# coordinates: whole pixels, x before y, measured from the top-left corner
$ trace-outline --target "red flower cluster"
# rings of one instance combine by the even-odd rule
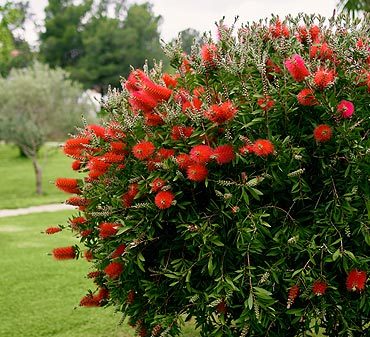
[[[278,19],[273,25],[270,25],[269,30],[270,35],[274,38],[288,38],[290,35],[289,28]]]
[[[55,182],[55,186],[59,189],[67,193],[77,194],[81,193],[81,191],[78,185],[78,183],[77,179],[71,178],[57,178]]]
[[[355,110],[354,105],[352,102],[344,100],[343,100],[338,104],[337,109],[338,113],[340,114],[342,118],[349,118],[353,115],[354,111]]]
[[[59,227],[50,227],[45,230],[45,234],[48,234],[49,235],[57,233],[61,231],[62,229]]]
[[[117,227],[121,226],[119,225],[121,224],[113,223],[103,223],[99,225],[99,236],[104,239],[115,235],[116,234],[118,230]]]
[[[289,290],[288,295],[288,299],[287,306],[288,310],[293,304],[296,298],[298,297],[299,293],[299,289],[298,285],[293,285]]]
[[[260,98],[257,100],[257,104],[261,107],[261,109],[265,111],[269,111],[275,104],[275,102],[270,96],[266,96],[262,98]]]
[[[195,162],[199,164],[205,164],[210,161],[211,157],[213,153],[213,149],[210,146],[206,145],[197,145],[192,148],[190,152],[190,159]]]
[[[317,142],[326,142],[330,140],[332,136],[332,130],[330,126],[329,125],[321,124],[323,125],[318,125],[314,130],[314,134],[313,132],[314,137]]]
[[[173,126],[171,132],[171,137],[173,140],[177,140],[189,138],[192,134],[194,130],[192,127],[177,126]]]
[[[153,192],[157,192],[161,190],[166,184],[166,180],[165,182],[164,180],[160,178],[156,178],[156,180],[155,178],[151,184],[152,188],[151,186],[151,191]]]
[[[138,159],[143,160],[147,159],[154,153],[155,149],[155,147],[153,143],[149,141],[141,141],[134,146],[133,145],[132,151],[133,155]]]
[[[323,90],[333,83],[335,79],[335,72],[336,71],[323,68],[319,68],[314,74],[314,79],[313,77],[314,83],[315,85],[318,89]]]
[[[172,192],[168,191],[161,191],[157,193],[155,197],[155,202],[156,206],[160,209],[165,209],[170,208],[174,199],[174,195]]]
[[[219,57],[218,53],[218,49],[216,45],[212,44],[204,44],[202,47],[201,52],[201,56],[203,64],[207,67],[214,67]]]
[[[211,121],[217,124],[222,124],[231,120],[236,116],[237,110],[233,105],[231,101],[227,101],[219,105],[216,104],[211,106],[209,110],[207,110],[204,114],[205,117]]]
[[[216,147],[213,151],[212,158],[214,158],[219,165],[226,164],[230,162],[235,159],[235,154],[232,145],[223,145]]]
[[[288,71],[290,73],[294,80],[298,82],[302,82],[310,73],[305,64],[304,60],[300,55],[296,54],[289,59],[285,60],[284,64]]]
[[[67,247],[61,247],[53,249],[52,253],[55,259],[58,260],[62,260],[75,259],[77,254],[76,250],[74,246],[69,246]]]
[[[126,249],[126,245],[124,244],[122,244],[118,246],[114,251],[111,256],[112,259],[117,258],[123,255]]]
[[[314,106],[318,104],[318,103],[314,95],[314,93],[312,89],[306,88],[304,89],[302,89],[297,95],[297,99],[300,104],[306,106]]]
[[[364,290],[366,285],[367,275],[366,271],[360,271],[356,269],[349,271],[346,281],[346,286],[349,291],[355,291],[360,292]]]
[[[312,286],[312,290],[315,295],[319,296],[324,295],[328,287],[327,283],[323,281],[316,280],[313,284]]]
[[[117,262],[112,262],[108,264],[104,269],[105,274],[111,279],[116,279],[120,276],[123,271],[123,266],[121,263]]]
[[[207,178],[208,174],[208,170],[207,169],[204,165],[200,164],[190,164],[187,168],[187,175],[188,179],[192,181],[199,182],[203,181]]]

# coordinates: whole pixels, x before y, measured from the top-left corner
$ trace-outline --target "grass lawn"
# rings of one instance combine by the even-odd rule
[[[24,216],[0,218],[0,268],[1,272],[0,283],[0,336],[9,337],[132,337],[134,330],[125,324],[119,325],[120,315],[114,313],[114,308],[84,308],[78,307],[79,300],[94,283],[83,277],[89,270],[89,264],[83,259],[76,261],[55,261],[52,257],[47,255],[54,247],[65,246],[75,243],[74,239],[68,231],[49,236],[39,233],[48,226],[63,223],[72,213],[68,211],[54,213],[34,214]],[[184,331],[184,336],[191,337],[198,336],[190,326]]]
[[[77,177],[78,173],[74,172],[71,168],[72,160],[64,155],[59,148],[48,146],[44,146],[40,152],[40,163],[43,169],[43,182],[44,194],[40,196],[36,195],[35,190],[35,177],[32,163],[29,159],[20,157],[18,148],[8,145],[0,144],[0,175],[1,179],[0,190],[0,209],[13,208],[18,208],[37,205],[62,202],[67,198],[67,194],[60,191],[52,184],[57,177]]]

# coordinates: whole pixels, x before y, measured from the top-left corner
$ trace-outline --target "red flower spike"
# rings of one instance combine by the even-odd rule
[[[160,209],[165,209],[170,208],[174,199],[174,195],[172,192],[168,191],[159,191],[155,197],[155,202],[156,206]]]
[[[135,69],[137,70],[132,71],[129,76],[127,80],[124,85],[124,86],[130,93],[141,90],[142,85],[142,81],[147,78],[148,78],[145,73],[141,70],[139,69]]]
[[[59,189],[67,193],[78,194],[82,193],[78,185],[78,180],[73,178],[57,178],[55,181],[55,186]]]
[[[223,145],[216,147],[213,152],[212,158],[215,158],[216,162],[220,165],[229,163],[230,162],[235,159],[235,154],[232,145]]]
[[[311,42],[316,43],[319,41],[319,37],[321,32],[319,27],[315,25],[308,29],[307,31],[307,28],[303,26],[299,27],[298,32],[296,35],[296,38],[302,43],[307,43],[310,38]]]
[[[74,230],[79,230],[80,226],[86,223],[88,221],[83,217],[76,217],[70,220],[71,228]]]
[[[355,108],[353,103],[349,101],[343,100],[338,104],[337,109],[338,113],[340,114],[342,118],[349,118],[353,115]]]
[[[318,102],[315,97],[314,94],[313,90],[308,88],[306,88],[302,90],[297,94],[297,99],[300,104],[306,106],[313,106],[318,105]]]
[[[111,256],[113,258],[111,259],[117,258],[123,255],[126,249],[126,245],[124,244],[122,244],[118,246],[114,251]]]
[[[257,100],[257,104],[259,105],[261,109],[265,111],[269,111],[275,104],[275,101],[269,96],[264,96],[266,97],[260,98]]]
[[[74,206],[87,206],[89,204],[89,200],[85,198],[77,196],[69,198],[65,202],[66,204]]]
[[[90,235],[93,231],[92,229],[86,229],[88,230],[84,230],[80,232],[81,237],[86,237]]]
[[[108,299],[109,297],[109,293],[108,289],[104,288],[100,288],[98,294],[95,296],[98,301],[99,302],[100,302],[105,299]]]
[[[82,166],[82,162],[80,160],[76,160],[72,162],[71,166],[74,171],[76,171],[80,170],[81,166]]]
[[[290,35],[289,29],[286,25],[282,24],[280,20],[279,19],[273,24],[275,25],[270,25],[269,30],[269,32],[273,38],[288,38]]]
[[[280,67],[269,58],[268,58],[266,62],[266,71],[270,80],[273,78],[272,75],[277,74],[283,73]]]
[[[166,73],[164,75],[163,73],[162,79],[164,82],[167,88],[173,89],[174,88],[177,86],[177,80],[178,76],[172,76]]]
[[[116,234],[118,230],[117,227],[121,226],[119,225],[121,224],[113,223],[103,223],[99,225],[99,237],[104,239],[115,235]]]
[[[154,83],[149,79],[147,78],[143,80],[143,88],[144,92],[151,96],[154,100],[161,101],[168,101],[171,96],[172,92],[172,90]]]
[[[158,103],[157,100],[147,93],[142,91],[137,91],[139,92],[133,92],[130,97],[129,102],[134,111],[142,110],[142,111],[146,112],[150,112],[156,107]]]
[[[206,118],[215,123],[220,124],[227,122],[234,118],[237,112],[237,109],[233,106],[231,101],[227,101],[219,105],[212,105],[209,110],[207,110],[204,114],[205,118]]]
[[[324,295],[328,287],[327,283],[323,281],[316,280],[313,284],[312,286],[312,290],[315,295],[319,296]]]
[[[122,274],[123,270],[123,266],[121,263],[117,262],[111,262],[105,267],[104,271],[108,278],[112,279],[116,279],[117,278]]]
[[[294,80],[298,81],[296,82],[301,82],[310,74],[308,70],[305,65],[305,63],[303,59],[300,55],[296,54],[289,59],[285,60],[284,64],[288,71],[290,73]]]
[[[201,53],[202,63],[207,67],[212,67],[216,66],[216,63],[219,57],[218,54],[218,49],[216,45],[212,44],[205,44],[202,46]]]
[[[90,142],[90,137],[78,137],[76,138],[72,138],[67,140],[64,145],[63,148],[63,152],[67,155],[74,158],[79,159],[81,158],[85,149],[85,146],[89,144]]]
[[[158,159],[160,161],[167,159],[175,155],[175,150],[171,149],[160,148],[157,153],[156,155],[156,159]]]
[[[119,154],[112,152],[108,152],[103,155],[103,157],[105,162],[111,164],[116,163],[120,163],[124,161],[125,160],[125,156],[121,154]]]
[[[335,79],[335,72],[336,71],[322,68],[315,72],[313,80],[315,85],[318,89],[323,90],[333,83]]]
[[[297,297],[298,297],[299,293],[299,289],[298,285],[293,285],[289,290],[288,295],[288,299],[287,306],[288,310],[292,305]]]
[[[187,175],[188,179],[192,181],[199,182],[203,181],[207,178],[208,174],[208,170],[207,169],[204,165],[198,164],[192,164],[187,167]]]
[[[80,300],[80,304],[78,305],[85,307],[98,307],[100,306],[99,301],[96,297],[91,294],[89,294],[85,296]]]
[[[314,134],[314,139],[318,142],[326,142],[330,140],[332,136],[332,130],[330,126],[329,125],[321,124],[323,125],[319,125],[314,129],[313,136]]]
[[[254,149],[253,145],[245,145],[240,148],[239,147],[239,151],[242,155],[251,154],[249,153],[254,153]]]
[[[86,128],[87,131],[93,134],[97,137],[104,139],[106,139],[107,135],[106,130],[103,126],[97,125],[91,124],[93,125],[88,125]]]
[[[145,112],[144,114],[145,124],[148,126],[157,126],[162,125],[165,123],[161,116],[156,113],[149,112]]]
[[[360,271],[356,269],[352,269],[348,274],[346,281],[346,286],[348,291],[353,291],[360,292],[364,290],[366,285],[367,275],[366,271]]]
[[[52,253],[54,258],[57,260],[62,260],[75,259],[76,257],[76,250],[74,246],[69,246],[67,247],[61,247],[53,249]]]
[[[328,46],[329,45],[325,42],[320,45],[314,45],[310,47],[310,58],[313,59],[315,58],[323,61],[328,60],[333,60],[333,50]]]
[[[89,272],[87,275],[87,277],[91,279],[94,278],[94,279],[102,275],[103,274],[99,271],[91,271],[93,272]]]
[[[155,147],[153,143],[149,141],[141,141],[132,148],[132,152],[135,157],[140,160],[144,160],[149,158],[154,152],[155,151]]]
[[[93,258],[93,254],[91,250],[88,250],[84,251],[84,258],[89,262],[91,262],[92,261],[94,257]]]
[[[176,161],[180,169],[187,169],[189,165],[193,163],[193,162],[188,154],[180,154],[176,156]]]
[[[263,139],[257,139],[253,144],[253,153],[257,155],[258,156],[265,157],[273,153],[274,151],[274,146],[269,140]]]
[[[63,230],[59,227],[50,227],[45,230],[45,234],[51,235],[59,232]]]
[[[157,192],[161,190],[166,184],[166,180],[165,182],[164,180],[160,178],[156,178],[156,180],[155,178],[151,184],[151,191],[153,192]]]
[[[210,146],[206,145],[197,145],[192,148],[190,152],[190,159],[197,163],[202,164],[204,164],[210,161],[210,159],[213,153],[213,149]]]
[[[118,154],[122,154],[126,152],[125,150],[127,145],[125,143],[121,142],[112,142],[110,143],[111,151],[114,153]]]
[[[173,126],[171,132],[171,139],[174,140],[186,139],[190,137],[192,134],[194,130],[192,127],[177,126]]]

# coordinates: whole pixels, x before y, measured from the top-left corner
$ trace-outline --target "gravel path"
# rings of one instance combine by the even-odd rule
[[[34,206],[26,208],[12,209],[4,209],[0,210],[0,218],[3,217],[8,217],[13,216],[24,215],[33,213],[37,213],[52,212],[66,210],[71,210],[75,209],[75,207],[70,205],[62,204],[47,204],[49,205]]]

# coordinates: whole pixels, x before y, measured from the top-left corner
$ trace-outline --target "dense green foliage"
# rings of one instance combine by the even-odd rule
[[[128,75],[131,66],[137,67],[143,65],[147,59],[152,64],[153,59],[159,60],[164,56],[160,46],[159,26],[161,17],[155,16],[149,3],[129,5],[123,16],[122,0],[112,4],[111,1],[99,1],[95,4],[92,0],[87,0],[78,5],[69,0],[58,1],[50,0],[46,9],[45,32],[40,35],[41,44],[40,49],[40,58],[52,66],[59,66],[71,72],[72,78],[79,80],[87,88],[98,87],[100,91],[106,92],[109,84],[115,87],[119,87],[119,77]],[[116,13],[114,17],[109,16],[110,5],[115,5]]]
[[[98,286],[95,295],[87,295],[80,303],[87,306],[114,306],[128,316],[140,336],[174,336],[180,333],[183,317],[194,317],[202,336],[304,336],[323,327],[327,336],[360,336],[368,332],[370,311],[369,288],[365,285],[369,271],[370,167],[369,111],[370,89],[369,21],[350,23],[343,17],[328,19],[305,16],[244,25],[235,35],[227,26],[220,26],[219,41],[207,40],[205,45],[188,58],[179,45],[167,45],[167,52],[178,76],[162,75],[160,67],[133,71],[124,85],[123,91],[111,91],[106,107],[111,119],[103,126],[88,126],[64,145],[64,152],[78,161],[78,168],[88,176],[80,180],[58,179],[55,184],[64,191],[81,194],[73,202],[80,207],[82,217],[71,221],[72,229],[81,235],[81,242],[89,251]],[[62,250],[56,258],[74,258],[76,248],[70,247],[66,252]]]

